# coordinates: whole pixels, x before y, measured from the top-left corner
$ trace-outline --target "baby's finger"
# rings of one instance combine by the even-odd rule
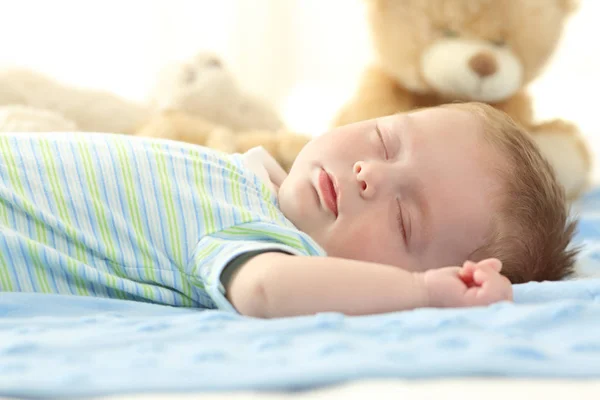
[[[463,264],[462,268],[460,269],[460,273],[462,274],[471,276],[475,270],[477,265],[477,264],[471,261],[465,261]]]
[[[477,263],[477,267],[489,266],[490,267],[494,269],[495,271],[500,272],[502,268],[502,263],[499,259],[495,258],[490,258],[482,260],[481,261]]]
[[[459,269],[459,276],[461,279],[465,284],[470,285],[473,283],[473,274],[476,268],[476,264],[470,261],[465,261],[462,268]]]
[[[473,280],[478,286],[482,286],[486,282],[491,280],[495,276],[499,276],[498,272],[490,266],[478,266],[473,274]]]
[[[477,294],[484,299],[490,302],[507,301],[512,301],[513,299],[512,285],[510,283],[505,277],[498,275],[493,277],[484,284],[480,289],[480,293]]]
[[[473,276],[475,284],[469,288],[465,294],[465,300],[467,305],[486,305],[501,301],[512,301],[513,297],[512,286],[507,278],[501,275],[490,266],[476,269]]]

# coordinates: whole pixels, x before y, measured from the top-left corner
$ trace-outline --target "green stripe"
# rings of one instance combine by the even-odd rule
[[[174,252],[176,262],[180,265],[183,263],[179,244],[180,242],[179,231],[176,226],[176,214],[172,196],[172,191],[167,171],[166,163],[167,163],[162,151],[157,143],[153,143],[153,147],[155,148],[155,158],[159,172],[159,183],[163,197],[164,203],[166,208],[168,224],[168,229],[170,233],[171,245]]]
[[[0,146],[8,167],[10,179],[14,188],[22,198],[26,214],[31,217],[34,222],[37,235],[39,237],[43,236],[44,243],[47,243],[47,239],[46,232],[40,222],[35,213],[34,208],[31,203],[25,200],[25,190],[18,173],[17,169],[16,162],[13,156],[13,150],[11,147],[7,137],[1,137]],[[36,269],[35,272],[36,281],[43,291],[50,291],[50,287],[47,276],[42,269]],[[9,226],[8,220],[7,222],[6,226]]]
[[[196,184],[196,192],[200,195],[200,199],[202,211],[202,216],[207,235],[216,231],[215,217],[210,202],[205,184],[206,182],[204,167],[201,160],[196,159],[194,163],[194,172]],[[190,151],[190,155],[195,153]]]
[[[0,252],[0,264],[3,266],[0,269],[0,279],[2,279],[3,288],[8,291],[15,291],[13,283],[8,272],[8,266],[5,259],[4,255]],[[7,207],[5,199],[0,199],[0,218],[2,219],[4,226],[9,226],[8,216],[6,211]],[[0,148],[2,145],[1,140],[0,142]]]
[[[88,142],[82,141],[78,141],[78,145],[85,175],[87,181],[86,187],[88,188],[92,198],[92,204],[94,211],[94,216],[99,226],[101,238],[107,253],[109,260],[116,261],[116,245],[111,234],[110,234],[106,212],[106,208],[102,200],[99,189],[100,185],[96,177]],[[118,287],[116,277],[111,274],[105,274],[107,278],[106,285],[110,288],[114,289],[120,299],[126,299],[122,292]],[[113,268],[119,264],[113,261],[110,265],[114,270],[117,275],[123,277],[127,276],[121,268]]]
[[[82,277],[77,274],[78,269],[76,260],[68,256],[67,261],[67,266],[68,270],[73,271],[75,280],[76,291],[81,295],[89,295],[89,291],[85,282]]]
[[[40,140],[39,142],[46,169],[49,182],[52,187],[52,193],[54,196],[55,203],[59,210],[59,214],[65,225],[67,240],[73,242],[75,249],[75,255],[76,259],[87,264],[87,255],[84,246],[77,237],[77,231],[72,225],[66,202],[57,172],[57,168],[52,155],[52,151],[47,140]],[[82,292],[81,288],[86,287],[82,277],[78,276],[76,266],[72,263],[68,263],[68,268],[72,273],[78,290],[78,294],[83,295],[87,295],[87,289]],[[64,191],[69,191],[66,187]]]
[[[140,212],[140,208],[134,188],[133,173],[131,169],[131,162],[122,141],[118,140],[115,144],[118,156],[120,162],[122,175],[125,181],[124,185],[126,191],[127,203],[132,219],[132,223],[136,236],[136,241],[140,247],[140,251],[143,259],[143,266],[146,277],[150,277],[150,281],[157,282],[156,270],[153,267],[152,260],[148,243],[145,239]],[[146,286],[142,284],[145,297],[155,300],[152,290]]]
[[[271,193],[269,189],[268,189],[266,185],[261,185],[261,193],[266,204],[268,213],[269,213],[270,218],[274,220],[275,221],[279,219],[279,215],[277,211],[277,209],[271,201]]]
[[[232,193],[234,204],[240,210],[242,222],[247,222],[251,220],[251,214],[248,210],[246,206],[242,202],[242,195],[240,187],[240,181],[239,176],[233,168],[229,168],[229,177],[230,189]]]
[[[271,231],[265,230],[258,230],[253,228],[249,228],[241,226],[233,226],[220,232],[230,234],[234,237],[243,236],[250,234],[258,234],[268,236],[276,239],[283,243],[296,248],[303,248],[302,243],[299,239],[282,234]]]
[[[216,249],[220,248],[220,244],[212,242],[203,249],[197,252],[195,258],[201,260],[201,262],[205,260],[208,256],[210,254]],[[196,262],[192,271],[192,275],[196,276],[198,268],[200,268],[200,264]],[[200,286],[203,290],[205,286],[203,282],[198,282],[198,286]]]
[[[52,151],[49,144],[46,140],[40,140],[39,142],[43,158],[43,161],[46,168],[49,183],[52,187],[52,193],[54,196],[55,203],[58,208],[60,218],[64,220],[70,224],[70,217],[68,213],[68,209],[62,190],[60,179],[58,178],[57,169],[52,156]]]
[[[2,267],[0,270],[0,282],[2,283],[2,287],[4,291],[8,291],[12,292],[16,290],[15,289],[9,273],[8,272],[8,266],[5,259],[4,255],[0,252],[0,263]],[[5,213],[3,213],[3,217],[7,217]]]
[[[33,266],[36,275],[44,276],[44,280],[46,277],[45,273],[47,272],[47,268],[41,260],[39,256],[39,252],[37,251],[36,247],[38,243],[32,240],[27,240],[27,246]],[[44,285],[40,282],[41,291],[44,293],[49,293],[53,292],[48,283],[45,279]]]
[[[196,258],[200,258],[201,260],[205,259],[216,249],[220,247],[220,245],[216,243],[212,242],[203,249],[202,250],[197,252]]]
[[[182,288],[182,294],[180,294],[183,306],[188,306],[188,307],[193,305],[192,296],[193,287],[191,283],[190,283],[188,279],[186,279],[187,274],[181,273],[180,271],[181,282],[183,287]]]
[[[171,247],[174,254],[175,262],[179,269],[185,268],[182,252],[180,230],[177,225],[177,215],[172,193],[171,182],[168,175],[167,166],[167,160],[159,143],[153,143],[152,147],[154,151],[156,164],[159,172],[159,180],[160,190],[163,195],[163,200],[165,205],[167,217],[168,227],[170,234]],[[181,299],[184,306],[192,306],[192,287],[186,279],[182,279],[182,291],[184,295]]]
[[[35,209],[31,202],[25,200],[26,196],[24,187],[21,181],[17,170],[16,163],[13,156],[13,151],[8,142],[8,139],[4,137],[0,142],[0,147],[6,157],[7,164],[10,176],[11,182],[14,188],[23,199],[23,206],[26,212],[34,221],[37,235],[36,239],[40,240],[47,245],[47,233],[44,226],[35,213]]]

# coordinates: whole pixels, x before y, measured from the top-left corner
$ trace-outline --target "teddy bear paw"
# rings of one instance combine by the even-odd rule
[[[576,127],[564,121],[553,121],[537,126],[534,130],[534,139],[542,153],[553,167],[559,183],[563,185],[568,199],[572,200],[578,197],[588,186],[590,178],[591,166],[591,155],[589,150],[583,139],[580,135]]]

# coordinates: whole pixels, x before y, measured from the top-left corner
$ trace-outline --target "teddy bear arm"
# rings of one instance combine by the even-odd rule
[[[288,132],[281,132],[276,135],[269,131],[252,131],[250,132],[241,133],[236,136],[236,150],[241,153],[246,152],[252,148],[257,146],[261,146],[282,166],[285,171],[289,171],[296,157],[305,144],[310,141],[310,136]]]
[[[188,142],[194,144],[205,145],[211,132],[220,126],[218,126],[198,117],[191,116],[183,112],[175,111],[165,111],[154,116],[145,124],[140,127],[135,133],[138,136],[154,137]]]
[[[365,71],[363,75],[357,91],[351,100],[343,106],[334,119],[333,126],[339,126],[396,113],[397,112],[410,110],[414,107],[415,101],[415,95],[400,87],[395,80],[381,69],[375,66],[371,66]]]
[[[7,106],[0,106],[0,132],[71,132],[79,130],[75,122],[56,112],[44,109],[21,105],[9,105]]]
[[[549,161],[555,172],[558,180],[564,188],[568,199],[573,200],[580,196],[588,187],[591,181],[592,159],[591,151],[576,125],[567,121],[556,119],[532,126],[528,129],[545,158]]]

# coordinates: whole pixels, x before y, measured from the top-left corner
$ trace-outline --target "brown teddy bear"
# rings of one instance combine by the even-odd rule
[[[528,84],[538,76],[553,54],[560,38],[566,21],[578,4],[577,0],[365,0],[376,60],[364,72],[355,95],[340,111],[334,120],[335,126],[403,111],[458,101],[479,101],[488,103],[506,112],[532,134],[542,151],[554,167],[570,198],[575,198],[585,189],[589,181],[591,166],[590,152],[575,125],[559,119],[536,124],[533,118],[532,101],[526,90]]]

